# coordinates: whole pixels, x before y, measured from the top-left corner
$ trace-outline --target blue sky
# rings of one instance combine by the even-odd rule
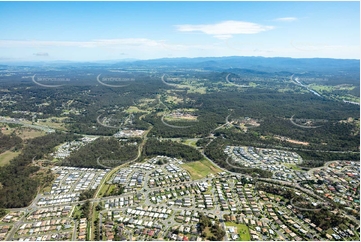
[[[360,59],[360,2],[354,2],[0,2],[0,61],[47,60],[93,61],[100,60],[112,60],[133,58],[138,59],[149,59],[167,57],[243,56],[289,57],[300,58],[319,57]]]

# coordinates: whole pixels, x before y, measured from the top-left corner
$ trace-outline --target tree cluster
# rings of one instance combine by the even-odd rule
[[[202,236],[209,240],[214,241],[222,241],[225,235],[225,231],[223,229],[220,225],[218,221],[215,221],[213,224],[212,222],[208,217],[201,213],[200,216],[199,225],[198,230],[201,232]],[[206,233],[205,231],[208,227],[210,233]]]
[[[104,138],[99,138],[76,151],[71,153],[71,155],[60,164],[67,166],[98,168],[113,167],[118,166],[133,159],[137,156],[138,150],[138,145],[134,145],[134,142],[140,143],[140,139],[131,139],[127,141],[120,141],[113,137],[102,137]]]
[[[62,143],[76,139],[78,136],[72,134],[58,133],[54,133],[44,136],[35,138],[29,141],[20,154],[9,162],[11,163],[0,168],[0,182],[2,185],[2,189],[0,189],[0,207],[7,208],[21,207],[28,206],[32,199],[35,197],[40,182],[36,179],[32,178],[32,175],[39,170],[39,167],[32,166],[32,161],[43,158],[45,154],[51,153],[53,151],[54,147]]]
[[[12,149],[17,150],[21,149],[22,145],[22,139],[16,135],[14,134],[9,135],[5,135],[0,132],[0,154],[8,150]]]
[[[151,139],[148,139],[144,147],[144,155],[147,156],[153,156],[160,155],[180,158],[186,161],[196,161],[202,159],[202,155],[195,149],[189,146],[180,143],[167,140],[160,141],[154,138],[149,138]]]
[[[93,197],[96,191],[96,189],[89,189],[87,190],[86,190],[81,193],[80,193],[79,197],[79,201],[81,201],[89,199]]]

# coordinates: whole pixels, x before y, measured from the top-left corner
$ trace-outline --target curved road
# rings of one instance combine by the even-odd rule
[[[164,79],[164,78],[166,74],[162,74],[164,75],[161,77],[162,82],[166,85],[174,87],[178,87],[178,85],[177,84],[173,84],[167,83]]]
[[[293,117],[296,115],[292,115],[292,117],[290,119],[291,123],[296,126],[301,128],[305,128],[309,129],[322,127],[322,125],[320,126],[308,126],[300,125],[294,122],[293,119]]]
[[[167,123],[164,121],[164,116],[166,115],[163,115],[161,119],[162,123],[167,126],[173,128],[181,129],[188,128],[192,127],[194,125],[186,126],[181,126],[171,125]]]
[[[227,83],[240,87],[247,88],[251,86],[241,85],[230,82],[228,78],[230,74],[229,73],[226,77],[226,79]]]

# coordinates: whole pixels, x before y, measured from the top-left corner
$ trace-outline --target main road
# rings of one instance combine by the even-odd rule
[[[144,132],[143,136],[143,140],[141,144],[139,145],[138,149],[138,153],[136,158],[114,168],[104,177],[96,192],[94,196],[94,198],[98,197],[98,195],[101,190],[105,184],[107,180],[109,180],[113,174],[123,167],[127,164],[132,163],[138,160],[141,155],[143,148],[146,142],[148,133],[150,132],[153,127],[152,125],[148,130]]]

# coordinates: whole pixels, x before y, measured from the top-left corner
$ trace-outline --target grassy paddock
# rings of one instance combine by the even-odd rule
[[[0,156],[0,167],[5,165],[9,164],[10,160],[14,158],[20,154],[20,152],[4,151],[6,152],[1,153]]]
[[[238,224],[231,222],[226,222],[226,226],[232,226],[237,228],[237,232],[239,235],[240,236],[238,240],[241,241],[250,241],[251,239],[251,237],[247,225],[243,224]]]
[[[197,179],[201,179],[205,177],[210,174],[215,174],[222,171],[220,169],[216,167],[207,160],[205,159],[203,159],[199,161],[186,163],[181,165],[182,167],[183,168],[187,170],[190,174],[192,179],[196,180]]]

